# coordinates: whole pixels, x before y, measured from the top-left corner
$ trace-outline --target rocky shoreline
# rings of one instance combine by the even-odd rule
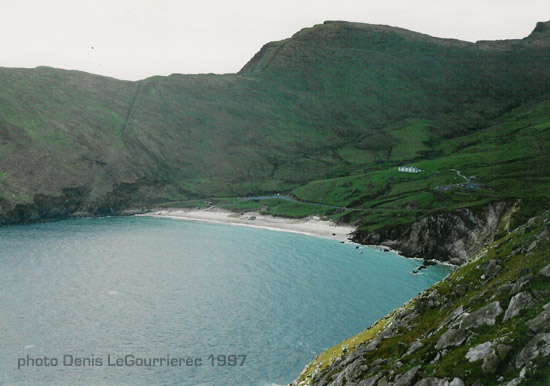
[[[450,212],[435,212],[424,217],[407,226],[392,226],[386,227],[375,233],[371,233],[364,230],[358,230],[353,234],[352,241],[367,245],[382,245],[397,250],[402,256],[422,258],[426,261],[433,260],[458,265],[462,265],[493,240],[498,231],[505,231],[509,228],[502,220],[515,210],[516,204],[503,201],[488,204],[476,210],[469,208],[460,209]]]
[[[377,322],[365,331],[320,355],[306,368],[292,386],[437,386],[544,385],[550,378],[550,322],[550,266],[547,252],[550,248],[550,211],[542,216],[530,219],[528,223],[512,231],[488,247],[450,275],[403,306]]]

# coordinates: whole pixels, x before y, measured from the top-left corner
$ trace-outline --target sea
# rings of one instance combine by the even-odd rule
[[[247,386],[285,385],[293,380],[316,355],[365,329],[378,319],[446,276],[452,268],[438,265],[412,273],[422,262],[401,257],[395,253],[318,237],[248,227],[148,217],[112,217],[108,218],[79,219],[0,227],[0,385],[229,385]]]

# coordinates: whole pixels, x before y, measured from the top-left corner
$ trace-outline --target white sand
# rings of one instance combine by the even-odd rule
[[[324,221],[315,216],[302,219],[293,219],[261,215],[255,212],[248,212],[241,215],[213,207],[205,209],[166,209],[141,215],[139,216],[148,216],[207,222],[234,225],[254,227],[278,231],[282,231],[302,234],[349,242],[350,233],[355,230],[354,227],[338,225],[329,221]]]

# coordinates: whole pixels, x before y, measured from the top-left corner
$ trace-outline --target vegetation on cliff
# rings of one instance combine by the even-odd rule
[[[548,363],[550,356],[550,262],[547,255],[550,248],[550,211],[541,216],[536,217],[494,242],[468,263],[455,270],[452,274],[358,335],[320,354],[303,372],[293,385],[299,386],[308,385],[356,386],[395,385],[405,386],[420,385],[546,385],[550,384],[550,367]]]

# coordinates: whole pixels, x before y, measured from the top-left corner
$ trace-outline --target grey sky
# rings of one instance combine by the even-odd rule
[[[253,0],[104,0],[83,1],[78,0],[0,0],[0,67],[32,67],[44,65],[68,69],[76,69],[123,79],[140,79],[154,75],[167,75],[171,73],[220,73],[237,72],[266,42],[287,38],[302,28],[321,23],[326,20],[344,20],[397,26],[440,37],[450,37],[468,41],[523,38],[531,32],[537,21],[550,20],[550,0],[377,0],[279,0],[275,1]]]

